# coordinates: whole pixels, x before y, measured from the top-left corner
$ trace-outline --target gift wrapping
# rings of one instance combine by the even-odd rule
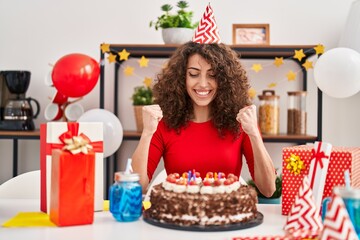
[[[310,181],[310,187],[312,190],[315,202],[315,206],[316,206],[318,211],[320,211],[322,202],[322,198],[324,190],[327,173],[329,164],[332,145],[328,143],[322,142],[315,142],[314,147],[312,150],[309,172],[308,176]]]
[[[73,154],[68,151],[63,151],[58,149],[52,151],[51,187],[50,196],[50,220],[58,226],[65,226],[89,224],[93,224],[94,214],[94,193],[95,161],[95,155],[93,151],[88,152],[87,154],[81,153],[77,154]]]
[[[283,148],[283,165],[282,172],[283,176],[282,189],[282,215],[288,215],[297,193],[302,182],[304,175],[309,176],[310,164],[311,160],[314,160],[313,155],[316,150],[313,144],[308,145],[302,145]],[[352,187],[360,187],[360,147],[339,147],[333,146],[331,151],[328,169],[326,176],[325,184],[321,200],[332,195],[333,186],[345,186],[344,170],[349,170]],[[298,169],[291,168],[287,168],[289,163],[287,161],[291,156],[296,157],[301,161],[301,164],[297,165]],[[302,164],[303,168],[300,168]]]
[[[84,135],[89,139],[95,153],[95,170],[94,211],[101,211],[103,208],[104,195],[103,176],[103,124],[94,122],[82,122],[78,123],[72,122],[49,122],[45,124],[41,124],[40,129],[40,159],[41,181],[41,192],[40,207],[41,211],[49,213],[50,201],[51,174],[52,156],[52,149],[61,149],[65,146],[61,139],[61,138],[65,136],[69,138],[72,136]]]

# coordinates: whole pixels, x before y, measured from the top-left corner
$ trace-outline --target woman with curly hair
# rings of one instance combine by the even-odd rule
[[[239,177],[242,167],[242,157],[245,156],[249,171],[259,190],[266,196],[271,196],[275,190],[275,172],[272,161],[264,146],[258,127],[255,106],[251,104],[248,94],[249,84],[246,73],[239,60],[238,54],[225,44],[203,44],[188,42],[178,48],[169,60],[167,65],[157,77],[157,81],[153,87],[155,102],[157,104],[143,107],[144,128],[138,145],[132,157],[133,170],[140,174],[140,182],[145,190],[162,157],[166,173],[182,173],[195,169],[203,177],[209,172],[222,172],[226,174],[233,173]]]

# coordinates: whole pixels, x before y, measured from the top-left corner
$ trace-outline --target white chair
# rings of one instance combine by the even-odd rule
[[[153,186],[162,182],[166,179],[167,175],[165,169],[164,169],[159,172],[159,173],[152,181],[148,187],[147,192],[144,199],[145,201],[149,201],[151,190]],[[240,176],[239,181],[242,185],[247,185],[246,181]]]
[[[36,199],[40,199],[40,170],[35,170],[37,171],[32,171],[24,173],[12,178],[0,185],[0,199]]]

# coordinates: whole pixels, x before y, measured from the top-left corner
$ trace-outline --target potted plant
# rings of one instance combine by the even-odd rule
[[[156,21],[150,21],[150,27],[154,27],[156,31],[157,30],[162,27],[162,33],[163,39],[166,44],[181,44],[191,40],[194,32],[193,28],[197,28],[198,22],[192,23],[193,11],[186,11],[189,6],[186,1],[179,1],[176,6],[180,9],[174,14],[170,11],[174,8],[169,4],[165,4],[161,6],[161,10],[165,13],[158,17]]]
[[[254,187],[257,193],[258,197],[258,201],[259,203],[276,204],[280,204],[280,198],[282,194],[282,174],[278,175],[277,174],[275,181],[276,189],[272,196],[271,197],[267,197],[265,196],[259,191],[254,182],[252,179],[248,180],[247,183],[248,185]]]
[[[142,132],[143,128],[142,111],[142,107],[145,105],[149,105],[153,104],[153,97],[152,90],[150,87],[146,86],[139,86],[134,88],[134,92],[131,98],[133,102],[135,117],[137,130],[138,132]]]

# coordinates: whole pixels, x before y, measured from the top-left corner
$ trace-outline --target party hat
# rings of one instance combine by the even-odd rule
[[[219,43],[221,42],[218,29],[217,26],[214,15],[213,10],[209,4],[206,8],[206,9],[201,19],[193,37],[192,41],[197,43],[204,44]]]
[[[320,237],[321,240],[336,239],[340,240],[345,239],[357,240],[358,238],[355,231],[346,209],[343,201],[341,197],[335,194],[331,203],[330,204],[329,209],[326,213],[324,224],[324,228],[322,233]]]
[[[306,231],[314,235],[318,234],[322,230],[323,226],[321,221],[321,217],[318,210],[314,199],[312,190],[307,176],[304,176],[303,182],[299,189],[298,195],[295,197],[295,201],[289,213],[286,224],[284,228],[289,234],[294,233],[300,231]]]

